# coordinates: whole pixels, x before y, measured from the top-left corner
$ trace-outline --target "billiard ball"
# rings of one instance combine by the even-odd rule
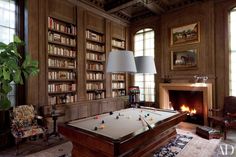
[[[139,117],[139,121],[141,121],[141,117]]]
[[[119,119],[119,116],[116,116],[116,119]]]
[[[94,130],[96,131],[98,129],[95,125]]]
[[[111,111],[110,114],[111,115],[114,113]]]
[[[105,123],[103,119],[102,122],[103,125]]]
[[[147,116],[151,115],[149,114],[148,112]]]
[[[103,125],[99,125],[101,126],[98,128],[103,129],[105,128],[105,125],[101,124]]]

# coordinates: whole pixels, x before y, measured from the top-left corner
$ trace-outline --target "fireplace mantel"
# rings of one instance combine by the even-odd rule
[[[208,109],[211,108],[212,108],[212,84],[210,83],[160,83],[159,86],[159,100],[160,108],[167,109],[171,109],[170,103],[169,100],[169,90],[192,91],[202,91],[203,93],[203,99],[204,121],[204,125],[207,125]]]

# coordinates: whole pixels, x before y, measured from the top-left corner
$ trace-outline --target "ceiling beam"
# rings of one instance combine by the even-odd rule
[[[114,1],[113,4],[108,3],[107,5],[106,3],[105,9],[107,12],[108,13],[113,13],[121,10],[136,4],[141,0],[131,0],[129,1],[124,2],[126,3],[121,3],[121,1],[117,1],[116,5],[115,3],[114,5]]]
[[[153,1],[149,2],[147,2],[144,0],[139,0],[139,2],[140,2],[148,9],[152,12],[156,14],[159,14],[165,11],[162,7]]]

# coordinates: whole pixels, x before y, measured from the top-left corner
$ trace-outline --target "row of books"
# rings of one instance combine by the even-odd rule
[[[125,88],[125,83],[121,82],[117,83],[112,83],[112,89],[118,89]]]
[[[66,33],[74,35],[76,35],[76,27],[71,24],[63,24],[54,19],[50,17],[48,17],[48,28],[51,29]]]
[[[48,66],[51,67],[66,68],[76,68],[76,61],[74,60],[69,60],[57,59],[53,59],[49,58],[48,61]]]
[[[117,46],[118,47],[125,48],[125,42],[123,41],[114,40],[113,38],[112,42],[112,46]]]
[[[112,96],[113,98],[119,96],[124,96],[125,94],[125,90],[115,90],[117,91],[112,91]]]
[[[51,80],[63,79],[66,80],[71,80],[75,79],[75,73],[74,72],[60,71],[49,71],[48,74],[48,79]]]
[[[54,55],[64,56],[69,57],[76,57],[76,51],[65,48],[54,46],[56,45],[49,44],[48,47],[48,53]]]
[[[100,80],[104,79],[104,74],[100,73],[87,73],[86,76],[87,80]]]
[[[104,61],[105,59],[105,54],[98,54],[90,53],[86,53],[86,59],[95,60]]]
[[[86,63],[86,69],[89,70],[103,70],[104,69],[104,65],[102,64],[90,63]]]
[[[103,90],[104,88],[104,84],[103,83],[99,83],[95,82],[97,83],[86,83],[86,90]]]
[[[125,78],[125,75],[123,74],[112,74],[112,80],[123,80],[124,82]]]
[[[102,36],[88,30],[86,32],[86,37],[87,39],[91,39],[96,41],[101,42],[103,41],[103,37]]]
[[[53,96],[49,96],[48,100],[48,104],[51,105],[62,104],[66,103],[70,103],[77,102],[77,95],[70,95],[66,94],[66,95]]]
[[[105,50],[103,45],[99,45],[88,42],[86,44],[86,48],[91,50],[104,52],[104,50]]]
[[[48,40],[53,42],[57,42],[68,45],[73,46],[77,45],[76,44],[76,40],[74,39],[69,38],[65,36],[59,35],[61,34],[54,33],[50,31],[48,33]]]
[[[65,92],[76,91],[76,84],[49,84],[48,87],[48,92]]]
[[[101,99],[105,98],[105,92],[102,92],[97,94],[93,93],[87,93],[87,100],[92,100]]]

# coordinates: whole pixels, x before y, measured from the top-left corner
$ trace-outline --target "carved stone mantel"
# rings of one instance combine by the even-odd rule
[[[170,103],[169,100],[169,90],[190,91],[202,91],[203,93],[203,103],[204,121],[204,125],[207,125],[208,110],[211,108],[212,108],[212,84],[210,83],[160,83],[159,86],[159,100],[160,108],[167,109],[171,109]]]

